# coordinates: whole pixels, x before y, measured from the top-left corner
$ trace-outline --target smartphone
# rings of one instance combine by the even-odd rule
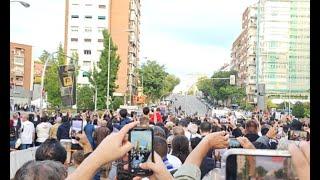
[[[70,129],[71,133],[71,138],[74,139],[79,140],[77,139],[76,138],[76,134],[80,132],[82,132],[83,124],[83,120],[79,119],[74,119],[71,121],[71,125]]]
[[[252,149],[230,149],[224,154],[223,158],[226,163],[225,179],[229,180],[246,179],[250,180],[257,179],[296,179],[298,178],[293,167],[290,154],[288,151],[278,150]]]
[[[232,137],[230,138],[229,139],[229,149],[232,148],[242,148],[241,144],[240,143],[236,138]]]
[[[133,144],[134,148],[129,151],[129,172],[135,175],[142,176],[149,176],[153,174],[154,173],[150,170],[145,170],[140,168],[139,164],[142,163],[146,162],[150,159],[153,163],[154,161],[153,136],[153,130],[150,128],[146,128],[138,127],[129,131],[129,141]]]
[[[292,130],[288,131],[288,140],[301,141],[308,141],[310,140],[310,136],[309,132],[305,131],[295,130]]]

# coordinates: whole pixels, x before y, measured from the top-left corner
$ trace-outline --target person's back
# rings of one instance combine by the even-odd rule
[[[49,135],[50,129],[52,125],[48,122],[47,121],[47,120],[44,116],[41,120],[41,124],[40,122],[36,127],[37,138],[36,143],[38,144],[36,144],[37,146],[44,142],[48,137],[49,139]]]
[[[62,124],[58,127],[57,135],[57,139],[59,140],[64,139],[71,139],[69,135],[69,133],[71,125],[66,116],[63,116],[62,120]]]
[[[22,149],[26,149],[32,146],[35,135],[35,129],[34,124],[27,119],[26,115],[23,115],[22,120],[23,118],[21,133],[21,141]]]
[[[49,138],[52,138],[57,139],[57,133],[58,129],[61,124],[61,117],[57,117],[56,119],[56,123],[52,126],[51,125],[49,136]]]
[[[91,120],[87,120],[87,123],[85,127],[84,126],[84,131],[90,143],[92,148],[95,149],[95,144],[93,140],[93,134],[95,129],[93,124],[92,124]]]

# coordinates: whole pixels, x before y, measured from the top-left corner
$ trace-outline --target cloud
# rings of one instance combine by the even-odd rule
[[[231,46],[233,42],[241,32],[241,27],[242,15],[246,7],[256,2],[256,0],[163,0],[154,0],[152,1],[143,1],[141,12],[141,51],[140,56],[143,62],[145,57],[156,60],[161,64],[165,64],[168,71],[180,77],[182,83],[179,85],[182,87],[188,86],[196,80],[190,76],[190,74],[203,73],[210,76],[225,63],[230,63]]]

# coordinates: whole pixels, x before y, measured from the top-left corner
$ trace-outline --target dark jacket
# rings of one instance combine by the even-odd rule
[[[61,139],[71,139],[69,135],[70,128],[71,126],[70,122],[68,122],[70,121],[66,122],[60,125],[57,132],[57,138],[60,142]]]
[[[252,143],[256,141],[260,136],[257,134],[246,134],[245,137],[247,137],[250,141]]]
[[[121,130],[121,128],[127,124],[128,124],[132,121],[130,119],[126,117],[127,118],[122,118],[119,123],[115,124],[115,126],[114,127],[119,130]]]
[[[202,162],[200,166],[201,174],[201,179],[209,172],[213,169],[215,168],[215,162],[213,158],[205,157]]]

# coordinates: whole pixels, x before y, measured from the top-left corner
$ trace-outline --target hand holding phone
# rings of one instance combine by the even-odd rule
[[[150,170],[142,169],[140,166],[141,163],[144,163],[150,160],[154,163],[154,159],[153,138],[153,130],[150,128],[144,128],[138,127],[131,130],[130,129],[129,136],[129,140],[133,146],[133,147],[129,152],[129,172],[130,172],[135,175],[142,176],[148,176],[152,175],[153,172]]]

